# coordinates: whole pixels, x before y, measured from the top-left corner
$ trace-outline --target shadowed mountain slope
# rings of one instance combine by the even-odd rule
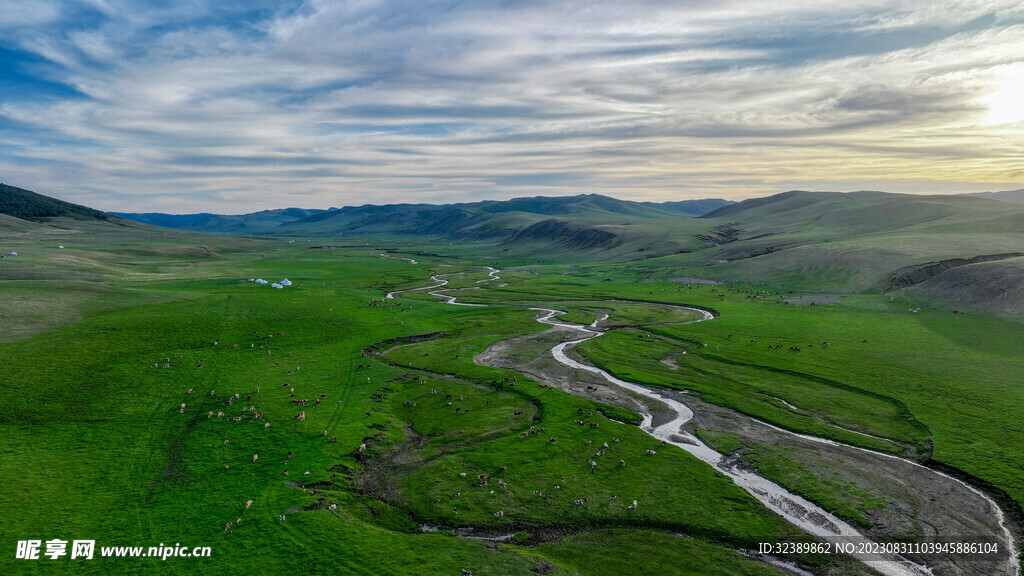
[[[0,183],[0,213],[16,218],[36,222],[43,222],[45,218],[65,217],[80,219],[110,220],[110,215],[101,211],[49,197],[24,189]]]
[[[176,215],[160,213],[111,213],[117,216],[135,221],[162,227],[216,233],[248,234],[272,232],[282,224],[297,220],[328,211],[316,209],[287,208],[283,209],[268,210],[242,215],[224,215],[205,213]]]

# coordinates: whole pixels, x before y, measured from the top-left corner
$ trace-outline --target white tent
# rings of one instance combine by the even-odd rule
[[[10,256],[17,256],[18,254],[17,252],[13,251],[11,253],[10,251]]]
[[[279,289],[283,288],[282,284],[274,283],[270,285],[273,287],[271,288],[275,288]]]
[[[283,286],[289,286],[293,284],[286,278],[279,283]]]
[[[269,282],[261,278],[255,280],[255,283],[260,284],[266,284]]]

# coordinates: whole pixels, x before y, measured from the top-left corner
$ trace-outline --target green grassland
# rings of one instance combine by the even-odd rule
[[[954,466],[1024,503],[1024,432],[1019,374],[1024,373],[1024,325],[1006,320],[927,309],[908,314],[906,301],[858,294],[824,306],[783,305],[783,292],[760,286],[686,286],[663,281],[651,263],[571,265],[495,256],[478,245],[458,259],[424,243],[355,242],[258,239],[166,232],[144,226],[78,225],[85,233],[58,239],[35,233],[13,239],[21,256],[0,262],[0,367],[0,507],[5,513],[0,540],[10,550],[18,539],[96,539],[99,545],[212,545],[212,559],[15,560],[9,552],[0,557],[4,573],[206,573],[227,567],[254,573],[439,574],[469,569],[475,574],[776,574],[778,570],[737,553],[761,542],[807,539],[712,469],[677,449],[644,454],[658,443],[635,427],[610,420],[636,420],[628,411],[566,394],[508,371],[479,366],[472,359],[494,342],[544,329],[529,306],[548,305],[566,312],[562,320],[589,323],[608,313],[609,334],[578,346],[575,353],[625,379],[689,390],[707,400],[788,429]],[[430,274],[446,274],[460,299],[493,307],[447,306],[420,290],[384,300],[386,292],[428,285]],[[865,508],[875,502],[822,483],[805,489],[834,507]],[[803,557],[803,567],[834,573],[857,573],[864,568],[835,559]],[[798,484],[807,478],[781,460],[763,461],[764,469]],[[515,537],[503,543],[457,537],[455,527]],[[690,325],[693,314],[664,304],[713,308],[716,320]],[[296,283],[283,291],[245,281],[259,277]],[[502,268],[501,281],[485,282],[484,264]],[[422,533],[420,523],[445,528]]]
[[[4,375],[0,413],[0,505],[7,515],[0,536],[10,547],[18,539],[96,539],[99,546],[150,546],[172,542],[213,547],[212,559],[122,559],[17,561],[7,554],[0,563],[19,573],[203,573],[225,566],[256,573],[447,573],[465,566],[477,574],[518,574],[570,570],[577,560],[540,556],[532,547],[452,537],[449,532],[420,533],[412,519],[501,530],[513,518],[517,528],[553,527],[570,532],[619,523],[690,530],[704,539],[694,549],[743,574],[758,566],[730,549],[766,537],[803,538],[721,477],[681,454],[666,456],[652,472],[687,469],[682,478],[711,486],[703,501],[723,510],[709,525],[699,511],[675,494],[680,519],[654,503],[674,493],[671,477],[632,492],[644,471],[640,457],[612,487],[598,489],[598,474],[565,491],[593,490],[597,501],[611,488],[653,504],[634,519],[605,502],[563,517],[571,502],[553,506],[525,491],[527,475],[579,466],[583,444],[569,451],[577,425],[563,421],[562,458],[548,460],[546,439],[520,443],[513,411],[569,416],[581,404],[570,396],[533,385],[536,398],[524,392],[531,384],[499,393],[485,385],[498,374],[460,373],[458,382],[440,382],[424,372],[425,381],[464,396],[469,418],[443,418],[407,407],[406,400],[427,408],[424,384],[366,352],[374,343],[445,330],[451,337],[421,344],[444,350],[461,347],[470,359],[474,348],[517,331],[541,330],[530,312],[512,309],[455,307],[429,302],[383,301],[383,293],[427,275],[424,267],[359,249],[316,251],[280,242],[185,237],[202,245],[148,238],[120,247],[117,238],[95,236],[65,249],[87,252],[75,269],[63,252],[27,249],[17,268],[4,268],[10,326],[21,324],[19,335],[0,347]],[[433,478],[451,466],[488,469],[508,457],[524,464],[508,478],[517,485],[505,518],[497,523],[489,507],[470,501],[459,519],[440,512],[417,482],[447,494],[462,490],[463,477],[446,473],[441,484]],[[422,464],[403,471],[394,503],[360,487],[367,481],[385,484],[391,477],[366,462],[412,440],[414,434],[431,439],[416,453]],[[18,304],[67,297],[76,315],[63,315],[42,326]],[[248,277],[288,277],[297,285],[281,291],[247,282]],[[653,443],[636,429],[608,421],[607,427],[622,426],[623,447]],[[67,281],[83,270],[104,268],[103,278],[81,283]],[[543,539],[570,558],[581,549],[558,545],[557,533]],[[199,245],[208,247],[213,256],[188,263]],[[615,566],[594,566],[581,573],[612,574]],[[648,558],[646,567],[662,567],[661,558]]]

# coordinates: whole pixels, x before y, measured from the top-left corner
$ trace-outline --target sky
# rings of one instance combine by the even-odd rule
[[[713,197],[739,199],[794,189],[948,193],[1024,188],[1024,5],[1017,0],[911,1],[886,0],[456,1],[293,1],[0,0],[0,182],[108,211],[240,213],[292,206],[308,208],[402,202],[451,202],[596,193],[626,199],[655,201]]]

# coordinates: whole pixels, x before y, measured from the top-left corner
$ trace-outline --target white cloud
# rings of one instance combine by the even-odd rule
[[[200,4],[145,10],[104,2],[89,26],[60,23],[42,8],[10,42],[51,62],[47,72],[83,95],[68,99],[49,97],[3,102],[0,115],[16,125],[17,145],[0,148],[0,168],[7,181],[44,192],[69,189],[72,175],[99,208],[145,210],[148,203],[182,201],[220,212],[276,207],[286,203],[316,207],[373,201],[455,200],[466,197],[592,192],[639,197],[748,196],[794,182],[906,182],[911,191],[932,179],[1017,184],[1024,178],[1006,159],[1020,157],[1021,122],[991,123],[991,106],[1016,85],[1011,81],[1024,48],[1021,10],[1012,3],[916,3],[726,2],[623,4],[615,2],[495,4],[364,2],[314,3],[289,12],[261,12],[252,19],[217,16],[233,6]]]

